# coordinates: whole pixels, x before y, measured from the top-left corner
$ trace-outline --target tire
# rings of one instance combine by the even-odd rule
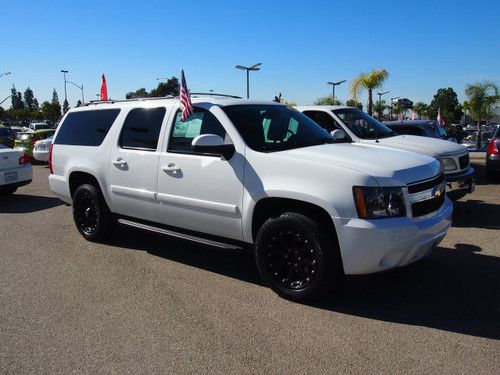
[[[116,223],[114,216],[110,211],[99,189],[92,185],[88,184],[83,184],[76,189],[73,199],[73,216],[76,227],[81,234],[87,241],[98,242],[108,238],[113,231]]]
[[[0,196],[7,196],[11,195],[17,191],[17,188],[0,188]]]
[[[337,243],[326,227],[323,231],[320,225],[302,214],[287,212],[276,218],[269,218],[262,226],[258,232],[255,243],[255,256],[258,269],[263,280],[279,295],[284,298],[295,301],[308,301],[325,294],[333,287],[334,280],[343,275]]]

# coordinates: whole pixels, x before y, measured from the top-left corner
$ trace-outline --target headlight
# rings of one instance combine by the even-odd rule
[[[368,187],[354,186],[353,189],[354,198],[359,218],[374,219],[392,217],[401,217],[406,215],[406,210],[402,188],[398,187]]]
[[[445,171],[452,171],[457,169],[457,165],[454,159],[452,158],[440,158],[439,161],[443,167]]]

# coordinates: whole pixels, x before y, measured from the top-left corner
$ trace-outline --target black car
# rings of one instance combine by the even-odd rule
[[[0,126],[0,145],[3,145],[10,148],[13,148],[16,137],[16,133],[9,127]]]
[[[406,120],[402,121],[392,121],[384,122],[384,125],[388,127],[392,130],[398,134],[415,135],[436,138],[448,140],[455,140],[448,136],[444,127],[440,126],[437,121],[429,120]]]
[[[486,152],[486,177],[492,178],[495,172],[496,171],[500,170],[500,125],[497,125],[495,130],[492,136]]]

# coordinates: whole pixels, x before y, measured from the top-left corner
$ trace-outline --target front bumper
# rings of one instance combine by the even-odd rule
[[[448,191],[454,192],[459,190],[471,193],[475,190],[475,181],[474,177],[475,171],[471,166],[465,171],[461,172],[452,174],[445,174],[445,179]]]
[[[36,160],[44,162],[48,162],[48,158],[49,152],[45,150],[41,151],[35,150],[33,150],[33,156]]]
[[[351,219],[333,219],[337,232],[345,274],[361,274],[374,273],[409,264],[422,258],[429,254],[431,250],[441,242],[451,225],[453,205],[447,197],[440,209],[433,214],[417,219],[413,219],[409,217],[383,219],[377,220],[367,220],[355,218]]]

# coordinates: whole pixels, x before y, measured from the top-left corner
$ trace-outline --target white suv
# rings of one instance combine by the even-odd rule
[[[281,296],[298,300],[312,297],[332,286],[338,275],[371,273],[405,265],[424,257],[442,240],[451,224],[452,204],[446,196],[442,167],[435,159],[414,153],[359,144],[337,143],[333,137],[303,114],[282,104],[234,99],[194,99],[194,115],[181,122],[179,100],[164,98],[96,103],[70,110],[65,116],[55,135],[49,158],[51,173],[49,179],[51,190],[65,202],[73,205],[73,215],[77,228],[87,240],[98,241],[109,235],[116,223],[166,234],[215,246],[234,249],[250,246],[254,249],[258,269],[263,279]]]

